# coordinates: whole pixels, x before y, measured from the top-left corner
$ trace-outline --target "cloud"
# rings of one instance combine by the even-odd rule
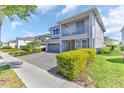
[[[120,32],[121,29],[124,24],[124,15],[123,17],[124,11],[124,6],[118,6],[118,7],[111,9],[108,10],[109,12],[107,16],[102,17],[104,23],[107,28],[107,32],[105,33],[119,32]]]
[[[14,29],[18,26],[23,24],[22,23],[17,21],[13,21],[12,24],[12,29]]]
[[[45,34],[49,34],[49,32],[40,33],[36,33],[34,34],[33,32],[25,30],[22,30],[23,34],[24,32],[24,37],[30,37],[37,36]]]
[[[41,11],[42,14],[44,14],[50,11],[51,11],[57,7],[59,6],[55,5],[40,5],[42,6],[38,6],[38,10]]]
[[[103,16],[102,19],[103,19],[103,23],[104,23],[106,28],[106,32],[105,35],[110,37],[114,39],[121,40],[121,32],[120,32],[124,24],[124,15],[123,17],[124,11],[124,6],[119,6],[112,8],[108,9],[108,13],[107,16]],[[104,12],[103,10],[102,12]]]
[[[28,37],[33,37],[34,36],[32,32],[24,30],[21,32],[23,32],[25,37],[30,36]]]
[[[58,16],[63,15],[74,11],[75,10],[80,6],[77,5],[69,5],[65,6],[63,10],[56,15]]]

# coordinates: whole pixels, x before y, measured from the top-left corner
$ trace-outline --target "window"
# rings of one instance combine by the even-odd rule
[[[54,28],[53,30],[53,35],[57,34],[56,33],[56,30]]]
[[[82,48],[88,48],[88,40],[82,40]]]
[[[59,34],[60,29],[59,28],[55,28],[54,30],[53,28],[53,35],[55,35]]]
[[[83,26],[83,24],[84,26],[83,21],[80,21],[76,23],[76,29],[79,34],[82,33],[84,33]]]
[[[89,33],[89,19],[87,17],[85,20],[85,29],[86,33]]]
[[[80,48],[81,44],[81,40],[79,39],[80,40],[76,40],[76,47],[77,49]]]
[[[56,30],[56,34],[58,34],[58,27]]]

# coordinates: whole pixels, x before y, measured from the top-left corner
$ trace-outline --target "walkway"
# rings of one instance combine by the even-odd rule
[[[11,56],[5,53],[0,52],[0,54],[5,60],[4,59],[4,64],[9,64],[14,70],[24,83],[25,83],[26,87],[31,88],[79,88],[82,87],[72,82],[61,79],[54,76],[50,74],[46,71],[35,66],[31,64],[27,63],[27,62]]]

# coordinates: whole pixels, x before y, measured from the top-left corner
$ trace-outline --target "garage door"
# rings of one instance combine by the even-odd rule
[[[48,44],[48,52],[52,52],[56,53],[59,52],[59,44]]]

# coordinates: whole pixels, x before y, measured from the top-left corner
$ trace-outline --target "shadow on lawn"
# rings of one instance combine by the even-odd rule
[[[2,72],[2,71],[10,69],[11,68],[7,65],[5,66],[1,66],[0,68],[0,72]]]
[[[124,58],[110,58],[112,59],[107,59],[107,61],[114,63],[119,63],[124,64]]]

